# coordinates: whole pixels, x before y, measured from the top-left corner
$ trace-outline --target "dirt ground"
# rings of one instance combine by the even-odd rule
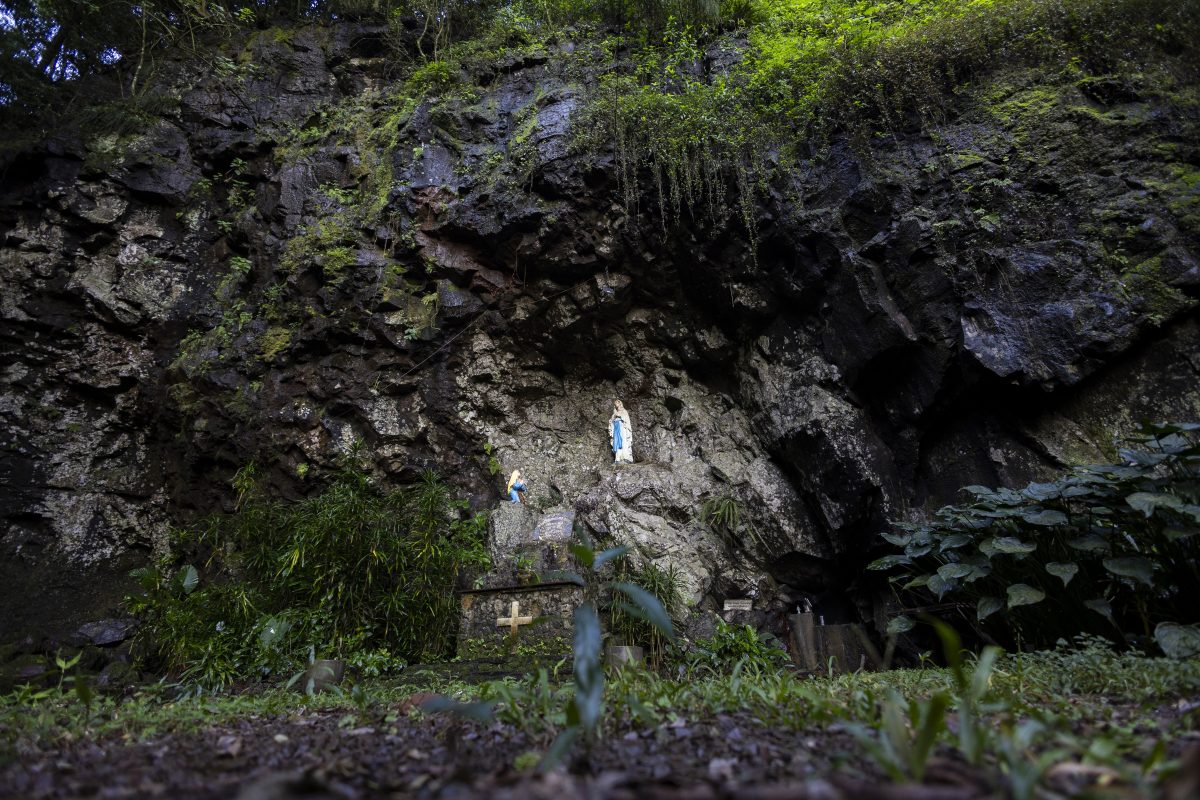
[[[826,800],[854,797],[906,798],[917,797],[951,800],[992,795],[991,788],[951,761],[936,761],[926,786],[893,786],[865,763],[851,735],[836,728],[797,732],[767,728],[747,715],[724,715],[617,733],[595,746],[587,770],[578,758],[572,768],[544,775],[514,767],[520,755],[543,745],[511,726],[478,724],[442,718],[406,717],[393,724],[351,726],[342,711],[308,712],[277,718],[249,718],[197,732],[151,736],[145,741],[78,741],[57,752],[43,752],[0,771],[0,798],[236,798],[240,800],[386,798],[545,798],[555,800],[625,798],[819,798]]]

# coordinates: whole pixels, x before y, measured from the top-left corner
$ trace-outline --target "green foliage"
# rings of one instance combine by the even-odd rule
[[[1118,454],[1122,463],[1077,467],[1054,481],[1030,484],[1022,490],[965,487],[974,497],[970,504],[941,508],[931,522],[896,524],[899,531],[882,537],[903,552],[878,559],[869,568],[895,571],[892,580],[907,590],[922,590],[938,597],[962,598],[973,602],[978,623],[994,635],[1038,647],[1087,631],[1122,632],[1129,640],[1147,645],[1157,623],[1195,623],[1200,605],[1198,559],[1200,548],[1200,444],[1196,443],[1200,424],[1146,424]]]
[[[1146,65],[1181,57],[1195,64],[1195,51],[1186,49],[1200,29],[1196,6],[1161,0],[912,0],[752,0],[734,15],[749,22],[749,49],[726,68],[705,73],[694,27],[669,26],[603,76],[577,129],[580,146],[598,152],[615,146],[618,172],[628,207],[635,207],[642,188],[656,195],[663,218],[678,220],[685,211],[722,220],[733,213],[754,235],[752,205],[757,189],[781,171],[802,170],[814,147],[844,131],[861,143],[945,117],[962,88],[997,68],[1023,65],[1093,74],[1142,72]],[[717,46],[740,51],[739,44],[720,42]],[[729,187],[736,191],[736,203],[726,202]]]
[[[731,535],[737,530],[740,524],[742,515],[742,507],[740,502],[735,498],[728,496],[723,496],[707,499],[702,503],[700,517],[701,521],[712,529],[725,532]]]
[[[525,553],[520,553],[515,556],[513,562],[513,569],[519,581],[524,584],[533,582],[538,577],[535,568],[535,560],[531,554]]]
[[[366,673],[381,672],[395,664],[446,655],[457,621],[454,584],[463,566],[484,566],[483,515],[461,518],[465,506],[432,473],[418,483],[389,491],[381,489],[350,460],[321,493],[291,506],[266,497],[252,465],[242,470],[233,483],[239,494],[236,513],[209,519],[196,530],[180,532],[175,538],[173,559],[138,574],[144,593],[127,599],[129,609],[143,619],[138,639],[146,665],[178,674],[185,681],[218,690],[237,681],[295,672],[311,646],[322,655],[343,658]],[[170,566],[188,554],[207,557],[203,571],[190,564]]]
[[[746,537],[760,547],[764,544],[761,536],[755,526],[745,518],[743,505],[737,498],[727,495],[707,498],[702,504],[699,515],[700,522],[719,535],[728,546],[735,547]]]
[[[647,648],[650,663],[656,666],[662,665],[667,655],[670,642],[662,630],[626,602],[615,598],[609,607],[609,630],[616,643],[640,646]],[[682,578],[672,564],[664,569],[650,562],[646,562],[634,570],[623,563],[616,576],[616,582],[640,587],[660,604],[673,625],[678,625],[684,610]]]
[[[934,747],[945,728],[945,713],[950,700],[946,692],[937,692],[931,698],[906,700],[893,689],[884,702],[881,714],[879,735],[875,736],[864,726],[852,729],[861,743],[893,780],[900,781],[908,779],[921,783]]]
[[[1200,693],[1200,661],[1151,658],[1128,652],[1118,653],[1101,640],[1089,639],[1050,651],[997,657],[992,663],[962,655],[952,641],[947,653],[959,653],[958,666],[856,673],[804,679],[776,670],[744,669],[718,674],[703,669],[673,678],[648,670],[620,670],[605,677],[604,712],[597,734],[616,738],[631,730],[649,731],[680,720],[701,721],[722,714],[747,714],[778,730],[800,732],[824,742],[822,728],[852,726],[866,755],[889,739],[896,757],[876,754],[881,771],[903,780],[929,768],[934,754],[966,762],[972,747],[963,748],[958,713],[965,701],[978,712],[969,726],[983,744],[974,771],[1002,796],[1030,797],[1054,788],[1038,782],[1050,763],[1102,766],[1121,783],[1111,788],[1131,796],[1157,796],[1163,778],[1179,762],[1164,758],[1168,745],[1183,740],[1195,724],[1195,714],[1175,713],[1178,700]],[[0,699],[0,758],[15,758],[32,750],[54,751],[80,740],[137,742],[170,734],[192,734],[221,727],[296,717],[296,712],[354,713],[385,735],[402,735],[420,721],[396,716],[394,708],[415,692],[438,692],[445,696],[440,708],[460,714],[470,726],[480,719],[513,726],[541,756],[568,721],[564,708],[576,688],[555,669],[540,669],[523,678],[467,684],[448,668],[407,670],[395,677],[359,684],[349,692],[308,695],[276,687],[215,697],[176,697],[176,688],[154,684],[130,696],[96,695],[89,706],[70,691],[25,687]],[[523,767],[535,757],[522,755]]]
[[[502,465],[495,455],[495,448],[490,442],[486,442],[483,447],[483,452],[486,460],[486,464],[489,475],[494,477],[500,474],[502,470]]]
[[[761,634],[749,624],[732,625],[718,618],[713,636],[693,641],[694,649],[689,650],[682,661],[691,668],[701,668],[721,673],[737,667],[748,667],[760,671],[779,669],[791,661],[777,638],[770,634]]]

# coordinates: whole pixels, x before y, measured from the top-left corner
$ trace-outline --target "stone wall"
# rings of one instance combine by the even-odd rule
[[[571,653],[572,617],[575,608],[582,602],[582,590],[575,585],[559,586],[538,585],[495,591],[471,591],[462,593],[458,653],[461,657],[477,657],[483,655],[499,655],[517,647],[543,655],[561,654],[564,658]],[[536,620],[531,624],[520,625],[514,642],[509,627],[497,625],[497,619],[510,617],[511,603],[519,602],[521,616],[530,616]]]

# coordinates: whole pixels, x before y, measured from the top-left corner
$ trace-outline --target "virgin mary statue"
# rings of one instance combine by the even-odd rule
[[[633,463],[632,446],[632,431],[629,415],[620,400],[614,400],[614,409],[609,423],[610,441],[614,456],[614,463]]]

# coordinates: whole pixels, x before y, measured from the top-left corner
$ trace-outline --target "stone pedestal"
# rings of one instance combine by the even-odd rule
[[[471,577],[470,587],[461,591],[458,655],[464,658],[505,656],[518,652],[529,655],[566,656],[571,652],[573,611],[582,600],[582,590],[577,584],[554,577],[554,571],[575,570],[569,549],[575,512],[560,511],[539,515],[519,504],[503,504],[491,515],[487,542],[493,565],[486,573]]]

